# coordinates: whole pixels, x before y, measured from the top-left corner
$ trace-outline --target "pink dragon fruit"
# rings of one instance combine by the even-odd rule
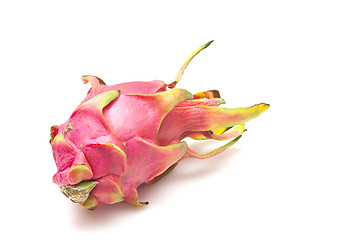
[[[64,124],[52,126],[50,139],[57,170],[52,180],[70,200],[88,209],[94,209],[102,202],[108,204],[123,202],[138,206],[148,203],[139,201],[137,187],[144,183],[153,183],[173,169],[179,161],[189,157],[203,159],[216,155],[236,143],[245,130],[244,123],[258,116],[268,109],[269,105],[263,103],[245,108],[234,108],[230,109],[217,107],[224,102],[217,90],[212,90],[194,94],[180,88],[174,88],[181,77],[185,69],[193,57],[209,45],[212,41],[195,50],[186,61],[180,70],[174,82],[167,84],[159,80],[155,80],[147,82],[132,82],[113,85],[107,85],[98,77],[88,75],[81,77],[84,83],[90,82],[91,88],[86,97],[80,104]],[[187,137],[199,140],[206,139],[224,140],[233,139],[226,144],[206,154],[199,154],[190,149],[185,141],[181,140]]]

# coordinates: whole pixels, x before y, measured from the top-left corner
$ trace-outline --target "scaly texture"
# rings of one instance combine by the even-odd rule
[[[216,155],[236,143],[245,130],[244,123],[258,116],[268,109],[269,105],[263,103],[245,108],[223,108],[217,107],[224,102],[217,90],[211,90],[193,94],[183,89],[175,88],[189,62],[202,50],[210,45],[212,41],[195,50],[189,57],[181,68],[175,80],[170,84],[157,80],[146,82],[132,82],[113,85],[107,85],[98,77],[86,75],[81,78],[84,83],[90,82],[91,88],[87,95],[65,123],[51,128],[51,143],[57,171],[53,178],[53,182],[57,184],[68,198],[88,209],[95,209],[101,202],[109,204],[123,202],[135,205],[143,205],[148,203],[139,201],[137,187],[144,183],[153,183],[173,169],[180,160],[190,157],[202,159]],[[190,149],[186,142],[182,141],[186,136],[198,140],[208,139],[221,140],[232,140],[220,147],[206,154],[199,154]]]

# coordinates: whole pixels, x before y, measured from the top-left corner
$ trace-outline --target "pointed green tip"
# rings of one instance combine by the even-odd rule
[[[270,106],[270,104],[263,103],[259,103],[261,104],[256,105],[260,113],[261,114],[267,110]]]
[[[103,80],[96,76],[90,75],[83,75],[82,74],[81,79],[84,84],[87,84],[89,81],[93,88],[94,87],[98,85],[106,85],[106,84]]]
[[[76,187],[80,189],[91,189],[91,190],[99,183],[96,181],[85,181],[81,182],[75,185],[74,187]]]
[[[201,48],[203,49],[209,46],[214,40],[212,40],[202,46]]]
[[[89,196],[85,202],[80,205],[86,209],[91,210],[95,210],[96,208],[99,204],[99,203],[98,199],[94,196]]]
[[[101,93],[87,101],[80,105],[80,107],[90,106],[98,109],[102,109],[106,106],[111,102],[117,98],[120,94],[120,90],[112,90],[105,92]]]
[[[70,184],[76,184],[82,182],[80,181],[88,180],[92,178],[93,174],[92,170],[87,166],[84,164],[78,164],[80,165],[73,166],[71,167],[67,178]]]

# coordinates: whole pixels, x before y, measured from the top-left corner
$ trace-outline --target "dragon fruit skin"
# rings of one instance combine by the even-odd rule
[[[107,85],[99,78],[88,75],[81,77],[84,83],[90,82],[91,88],[86,97],[75,110],[65,123],[51,128],[51,143],[57,171],[52,180],[58,185],[63,193],[73,201],[88,209],[94,209],[102,202],[108,204],[123,202],[140,206],[148,203],[139,201],[136,188],[141,184],[155,182],[175,167],[178,162],[185,158],[192,157],[201,159],[213,156],[223,151],[238,141],[240,137],[245,130],[244,123],[256,117],[268,109],[269,105],[264,103],[245,108],[223,108],[217,107],[224,102],[216,90],[205,91],[194,95],[186,90],[175,87],[187,65],[195,55],[211,43],[211,41],[196,50],[187,60],[181,69],[175,81],[170,84],[157,80],[146,82],[132,82],[113,85]],[[200,140],[205,139],[225,140],[233,139],[226,144],[206,154],[199,154],[190,149],[185,141],[181,140],[187,137]]]

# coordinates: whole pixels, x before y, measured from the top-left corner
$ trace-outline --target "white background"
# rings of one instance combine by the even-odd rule
[[[318,0],[286,1],[157,1],[0,1],[1,151],[1,239],[41,238],[57,239],[282,239],[360,239],[360,192],[359,121],[360,7],[359,1],[322,1]],[[151,202],[148,206],[138,208],[124,204],[103,205],[95,211],[88,211],[69,201],[51,181],[56,169],[48,141],[50,125],[63,123],[90,89],[79,80],[82,74],[92,74],[100,77],[108,84],[131,81],[160,79],[170,83],[189,54],[199,46],[214,39],[213,44],[197,56],[189,66],[178,86],[194,93],[210,89],[219,89],[228,107],[250,106],[263,101],[272,105],[267,112],[247,124],[248,130],[237,144],[219,156],[204,160],[186,159],[169,175],[156,184],[139,187],[140,200]],[[210,147],[194,142],[193,148],[204,153]]]

